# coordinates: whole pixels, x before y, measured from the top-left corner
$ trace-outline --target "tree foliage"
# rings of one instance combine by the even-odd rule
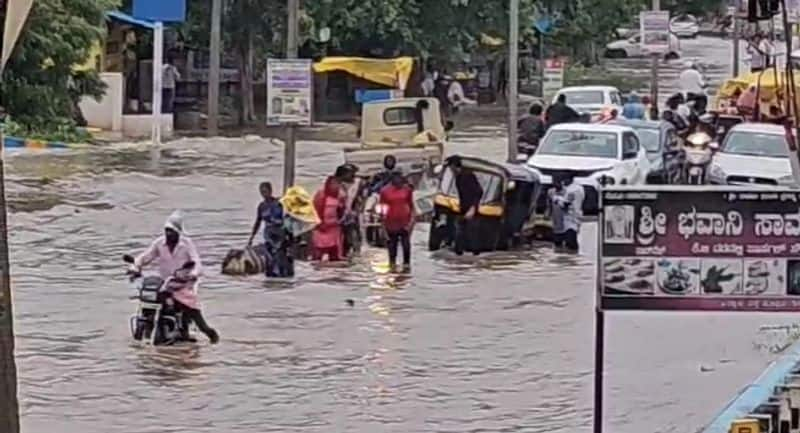
[[[73,66],[85,63],[95,42],[101,40],[105,33],[105,12],[117,6],[116,0],[36,0],[27,22],[3,76],[0,97],[8,113],[19,123],[31,129],[47,129],[56,124],[61,128],[72,124],[73,110],[78,98],[84,94],[100,97],[105,89],[96,71],[76,71]]]

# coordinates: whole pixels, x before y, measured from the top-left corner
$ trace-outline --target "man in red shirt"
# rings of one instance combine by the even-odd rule
[[[383,188],[380,193],[380,202],[384,210],[383,222],[388,238],[389,264],[391,269],[395,270],[398,248],[398,244],[401,244],[403,251],[403,270],[406,272],[410,271],[410,237],[414,222],[414,211],[413,190],[400,171],[393,171],[390,184]]]

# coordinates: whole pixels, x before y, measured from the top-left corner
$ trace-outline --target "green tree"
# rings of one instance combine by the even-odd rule
[[[51,131],[58,128],[62,129],[74,126],[77,102],[82,95],[102,96],[104,86],[96,71],[78,71],[73,67],[86,62],[93,44],[105,36],[105,12],[118,6],[116,0],[36,0],[32,9],[26,26],[21,35],[14,53],[3,75],[0,90],[0,98],[11,117],[31,131]]]

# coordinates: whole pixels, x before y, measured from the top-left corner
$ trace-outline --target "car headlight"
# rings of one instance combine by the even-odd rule
[[[777,179],[777,182],[782,185],[793,185],[797,184],[797,182],[793,174],[789,174],[781,177]]]
[[[716,164],[712,164],[710,168],[709,175],[711,179],[716,181],[719,183],[725,183],[726,179],[726,174],[722,168],[722,167]]]

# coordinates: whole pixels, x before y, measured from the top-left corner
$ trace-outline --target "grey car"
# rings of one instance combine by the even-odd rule
[[[673,125],[665,121],[655,121],[620,119],[614,123],[632,128],[638,134],[641,144],[646,150],[648,159],[651,165],[651,170],[647,177],[647,184],[666,184],[675,183],[680,174],[680,169],[682,162],[678,135]]]

